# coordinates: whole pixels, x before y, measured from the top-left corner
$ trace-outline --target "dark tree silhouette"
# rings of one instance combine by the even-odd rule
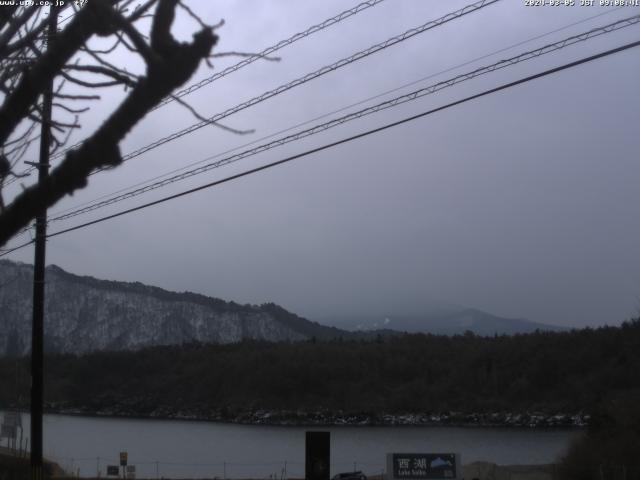
[[[117,167],[122,161],[118,144],[136,124],[163,99],[192,76],[202,61],[207,61],[216,42],[215,26],[207,25],[179,0],[148,0],[141,2],[130,0],[90,0],[77,9],[73,2],[65,2],[75,9],[69,22],[51,38],[47,38],[47,10],[40,7],[0,7],[0,96],[3,100],[0,109],[0,154],[2,161],[0,190],[8,178],[16,175],[17,164],[32,143],[38,139],[39,127],[43,119],[41,97],[50,81],[54,81],[53,103],[55,115],[50,123],[53,135],[50,150],[60,152],[73,129],[79,127],[78,117],[88,109],[86,103],[100,98],[95,92],[85,90],[124,86],[129,93],[96,130],[76,148],[68,150],[46,180],[26,188],[7,205],[1,204],[0,221],[0,247],[28,225],[42,209],[50,207],[66,195],[86,186],[88,176],[96,170]],[[170,33],[178,7],[183,9],[201,25],[190,42],[179,42]],[[109,62],[109,54],[124,47],[144,60],[145,72],[139,75],[133,74]],[[113,40],[113,44],[106,49],[97,49],[92,41],[99,37]],[[150,30],[142,30],[150,18]],[[71,119],[59,120],[63,114]]]

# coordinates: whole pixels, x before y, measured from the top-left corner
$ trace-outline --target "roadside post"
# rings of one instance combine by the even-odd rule
[[[21,416],[19,412],[15,411],[9,411],[4,413],[4,416],[2,424],[0,428],[0,438],[6,437],[8,442],[8,448],[13,449],[15,453],[16,449],[17,430],[18,428],[22,429]]]
[[[3,424],[0,428],[0,438],[5,437],[7,438],[7,448],[11,448],[11,444],[15,442],[16,435],[16,431],[17,431],[16,427],[12,425]]]
[[[128,463],[128,454],[125,450],[124,452],[120,452],[119,456],[120,460],[120,465],[122,468],[122,479],[126,478],[126,467]]]
[[[306,437],[305,448],[306,452],[305,457],[305,480],[329,480],[330,476],[330,432],[310,431],[306,431]]]

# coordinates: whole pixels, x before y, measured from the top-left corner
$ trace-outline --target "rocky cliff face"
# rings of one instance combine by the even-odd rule
[[[49,266],[46,273],[45,336],[45,350],[65,353],[84,353],[97,350],[137,349],[148,346],[201,342],[229,343],[249,339],[257,339],[271,341],[303,340],[312,336],[326,337],[339,336],[339,330],[325,327],[298,317],[273,304],[259,306],[238,304],[187,292],[176,293],[137,283],[114,282],[73,275],[55,266]],[[26,264],[0,260],[0,354],[20,355],[30,351],[31,333],[33,267]]]

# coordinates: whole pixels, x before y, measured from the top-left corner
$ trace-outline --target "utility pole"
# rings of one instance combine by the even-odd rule
[[[36,218],[34,273],[32,337],[31,374],[31,480],[43,480],[43,376],[44,364],[43,352],[44,344],[44,306],[45,284],[45,255],[47,212],[44,208]],[[49,176],[49,150],[51,143],[51,120],[53,89],[53,77],[43,92],[41,135],[38,169],[38,182],[43,182]],[[47,46],[47,51],[57,32],[57,9],[52,5],[49,11]]]

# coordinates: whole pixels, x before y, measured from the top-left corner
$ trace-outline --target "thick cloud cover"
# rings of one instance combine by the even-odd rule
[[[568,326],[616,324],[636,314],[640,304],[640,209],[637,192],[640,175],[640,57],[635,49],[461,105],[376,135],[156,207],[49,240],[48,261],[76,273],[121,280],[136,280],[176,290],[190,290],[244,303],[276,302],[307,317],[375,312],[418,312],[437,301],[473,306],[497,314]],[[506,0],[409,40],[233,116],[223,122],[234,127],[257,129],[254,135],[237,136],[211,126],[140,157],[115,170],[92,177],[88,189],[60,203],[54,213],[341,108],[597,14],[601,16],[431,78],[395,94],[404,93],[594,27],[640,13],[640,8],[560,7],[526,7],[524,0]],[[212,115],[299,76],[462,6],[467,2],[389,0],[280,52],[281,62],[258,62],[187,97],[203,114]],[[638,39],[640,26],[634,26],[471,81],[393,110],[389,110],[118,205],[51,226],[52,231],[207,182],[456,100],[485,89]],[[271,1],[213,2],[203,0],[190,2],[210,23],[225,18],[218,51],[257,51],[355,4],[342,1]],[[125,153],[196,121],[175,103],[151,114],[124,142]],[[91,131],[121,93],[115,91],[85,119],[85,132]],[[197,27],[184,16],[175,31],[185,37]],[[33,253],[26,248],[9,258],[31,262]],[[213,60],[218,70],[239,60],[225,57]],[[203,67],[199,79],[212,73]]]

